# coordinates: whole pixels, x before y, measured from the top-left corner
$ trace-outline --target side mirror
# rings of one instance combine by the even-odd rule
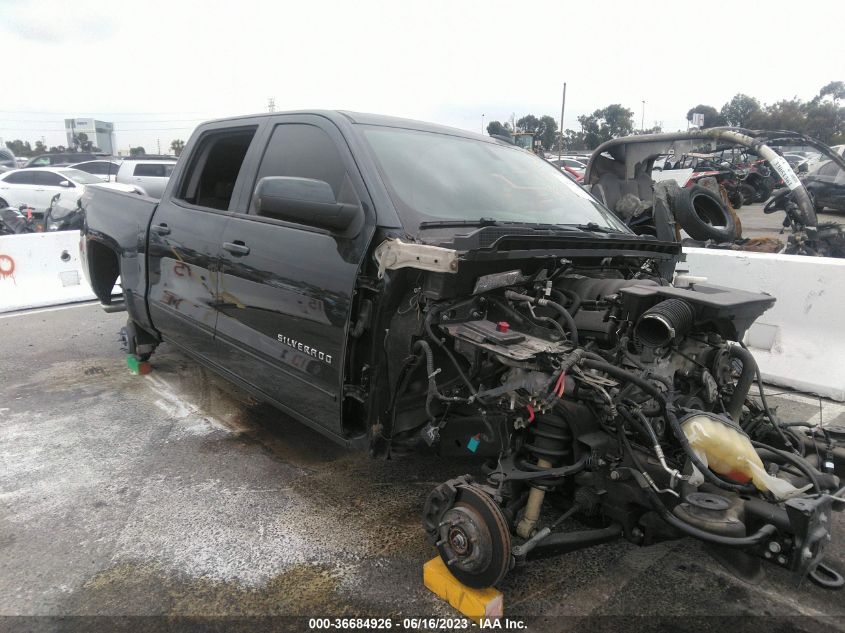
[[[798,165],[798,172],[801,173],[808,173],[809,170],[806,162],[802,162],[802,163]]]
[[[342,232],[349,228],[362,212],[360,206],[338,203],[328,182],[313,179],[290,177],[265,177],[258,182],[254,196],[256,209],[259,215],[265,216],[333,231]]]
[[[71,187],[71,183],[67,180],[62,180],[59,184],[59,186],[66,187],[68,188]]]

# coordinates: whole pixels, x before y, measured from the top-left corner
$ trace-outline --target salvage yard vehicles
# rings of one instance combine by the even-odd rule
[[[111,294],[119,276],[128,320],[124,336],[130,353],[147,360],[163,340],[334,441],[381,457],[434,449],[444,458],[474,456],[485,465],[486,477],[459,476],[434,488],[423,509],[423,528],[454,576],[473,588],[494,585],[523,560],[623,538],[641,545],[688,535],[733,552],[730,558],[750,569],[765,560],[832,587],[843,578],[823,561],[834,511],[843,510],[843,460],[818,460],[818,455],[843,455],[837,440],[783,427],[748,393],[759,376],[753,356],[740,344],[748,327],[775,302],[769,295],[710,286],[674,272],[682,250],[676,241],[635,235],[613,212],[541,158],[491,138],[421,122],[349,112],[320,111],[269,114],[215,121],[197,127],[159,201],[94,187],[84,197],[83,267],[94,291],[108,310],[119,308]],[[577,532],[561,531],[568,517],[586,526]]]

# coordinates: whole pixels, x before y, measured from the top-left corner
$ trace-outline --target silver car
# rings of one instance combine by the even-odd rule
[[[176,163],[176,160],[163,160],[125,159],[121,163],[116,175],[116,182],[134,186],[145,195],[155,198],[160,198]]]

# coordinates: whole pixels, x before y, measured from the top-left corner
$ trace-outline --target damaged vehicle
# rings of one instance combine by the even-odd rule
[[[613,212],[543,159],[490,138],[437,125],[373,115],[334,111],[278,113],[201,124],[189,141],[160,201],[92,187],[81,201],[86,217],[81,249],[87,277],[106,310],[127,309],[126,348],[146,360],[163,340],[339,444],[394,458],[415,450],[477,458],[483,476],[461,475],[433,489],[423,509],[423,529],[455,577],[471,587],[491,586],[528,559],[624,538],[640,545],[689,536],[731,551],[727,559],[752,569],[763,560],[830,587],[842,585],[842,576],[824,562],[833,512],[843,510],[843,437],[782,425],[766,404],[752,399],[750,389],[761,381],[753,356],[740,344],[748,327],[775,302],[771,296],[715,287],[676,272],[682,250],[675,240],[636,235]],[[584,529],[564,531],[568,519],[577,520]],[[111,297],[119,277],[122,299]]]

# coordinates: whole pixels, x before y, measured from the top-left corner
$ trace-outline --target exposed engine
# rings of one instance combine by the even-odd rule
[[[833,510],[842,510],[843,439],[780,424],[764,400],[760,405],[748,393],[760,378],[753,356],[739,343],[750,324],[775,302],[770,296],[675,280],[675,285],[635,267],[609,266],[580,267],[571,261],[554,259],[538,268],[468,276],[414,271],[412,289],[399,301],[384,343],[390,365],[392,452],[399,453],[423,442],[444,454],[474,454],[486,459],[485,480],[464,476],[446,482],[432,491],[424,510],[424,528],[454,576],[471,587],[495,585],[517,563],[531,557],[555,554],[621,538],[643,545],[687,535],[734,551],[725,561],[747,570],[764,559],[827,586],[842,585],[842,576],[822,561]],[[587,529],[560,531],[568,519],[575,519]]]

